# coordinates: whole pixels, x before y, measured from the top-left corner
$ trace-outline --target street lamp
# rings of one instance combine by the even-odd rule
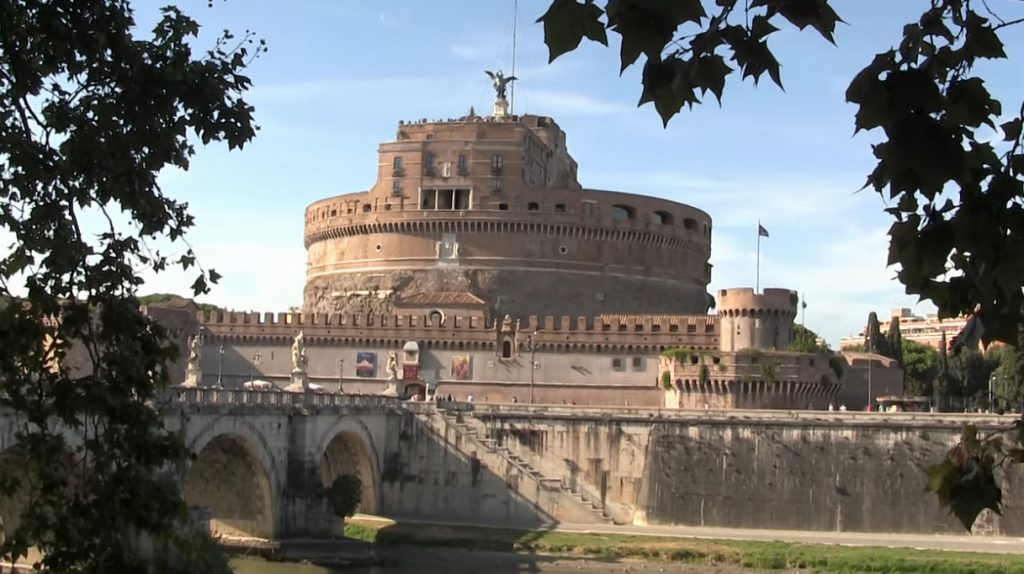
[[[218,349],[218,368],[217,387],[222,388],[223,359],[224,353],[224,347],[222,343]]]
[[[254,372],[256,367],[260,365],[261,361],[261,355],[260,351],[256,351],[253,355],[250,367],[250,382],[254,382]]]
[[[343,376],[344,358],[338,358],[338,365],[339,383],[338,392],[339,394],[343,393]]]

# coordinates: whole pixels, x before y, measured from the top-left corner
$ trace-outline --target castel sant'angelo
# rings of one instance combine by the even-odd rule
[[[796,408],[827,405],[839,387],[826,358],[785,351],[792,337],[798,294],[786,289],[728,289],[709,295],[712,219],[706,212],[685,204],[642,195],[584,188],[577,179],[577,164],[568,151],[566,134],[551,117],[511,114],[504,95],[506,78],[495,77],[497,96],[491,116],[468,115],[453,120],[398,122],[395,140],[379,145],[376,182],[367,190],[321,199],[306,208],[304,238],[308,260],[302,313],[270,314],[232,312],[197,314],[190,303],[149,309],[184,339],[198,333],[186,384],[238,386],[257,380],[335,392],[388,393],[415,398],[452,397],[460,400],[684,407],[688,406]]]

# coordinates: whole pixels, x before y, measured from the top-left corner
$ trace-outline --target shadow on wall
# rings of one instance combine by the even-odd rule
[[[269,476],[248,441],[243,436],[232,434],[223,434],[214,438],[200,450],[186,472],[183,482],[183,495],[188,507],[205,509],[208,515],[211,535],[244,538],[272,538],[274,534],[273,496]]]
[[[484,449],[463,425],[448,418],[430,406],[425,405],[422,413],[403,412],[398,444],[389,449],[383,464],[381,482],[382,514],[398,518],[418,518],[457,523],[533,529],[540,533],[560,522],[571,509],[559,508],[556,489],[546,491],[534,477],[525,476],[494,451]],[[525,534],[524,543],[537,534]]]

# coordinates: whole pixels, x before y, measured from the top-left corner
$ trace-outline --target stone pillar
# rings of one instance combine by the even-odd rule
[[[181,387],[188,387],[192,388],[201,386],[202,376],[202,372],[197,365],[189,364],[186,369],[186,376],[184,382],[179,385]]]
[[[495,100],[493,108],[493,115],[495,119],[503,119],[509,117],[509,103],[506,99],[503,98]]]
[[[291,381],[285,390],[289,392],[307,392],[309,389],[307,372],[303,369],[299,368],[294,368],[291,374]]]

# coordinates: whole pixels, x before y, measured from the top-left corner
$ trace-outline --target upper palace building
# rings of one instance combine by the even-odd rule
[[[702,210],[676,202],[628,193],[585,189],[577,179],[577,163],[568,152],[565,133],[552,118],[533,115],[468,116],[456,120],[399,122],[395,140],[380,145],[376,183],[368,190],[327,198],[309,205],[305,215],[305,244],[309,253],[303,311],[392,313],[396,310],[427,307],[497,316],[592,316],[600,314],[705,314],[709,307],[711,217]]]

